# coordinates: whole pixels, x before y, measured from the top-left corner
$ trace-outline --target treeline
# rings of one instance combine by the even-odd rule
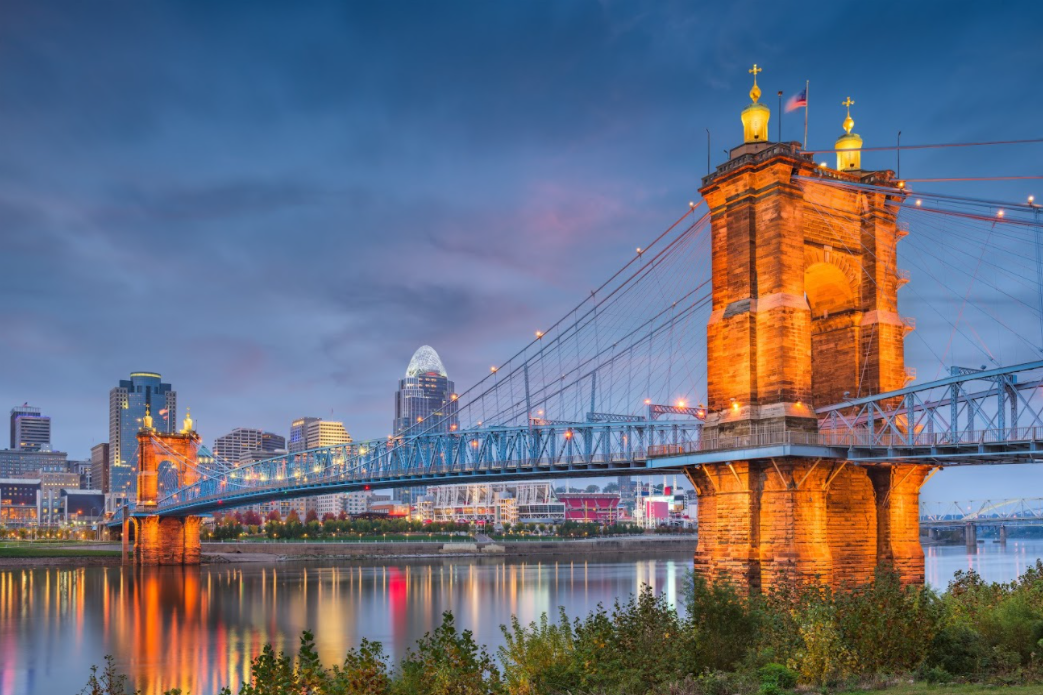
[[[329,539],[356,536],[371,536],[413,534],[428,534],[443,535],[469,533],[471,528],[465,523],[447,522],[436,522],[426,523],[398,518],[378,519],[350,519],[343,515],[336,517],[328,513],[321,521],[314,512],[310,512],[302,522],[296,512],[291,511],[284,520],[276,516],[270,516],[263,526],[247,523],[247,515],[227,515],[215,519],[214,527],[204,538],[215,540],[226,540],[237,539],[247,535],[263,535],[271,539]]]
[[[628,535],[639,535],[644,533],[644,529],[635,524],[627,523],[615,523],[603,526],[593,523],[570,521],[565,521],[558,524],[527,523],[511,524],[502,524],[503,532],[493,537],[509,540],[512,535],[554,535],[562,537],[575,538]]]
[[[1043,683],[1043,563],[1010,584],[986,584],[975,573],[959,573],[942,596],[925,587],[902,587],[895,574],[881,570],[871,584],[836,592],[786,586],[767,595],[749,598],[725,583],[711,585],[694,576],[689,580],[682,612],[646,588],[638,596],[572,621],[562,613],[526,626],[516,622],[504,627],[505,644],[494,657],[475,643],[470,632],[457,630],[451,613],[393,668],[380,644],[366,641],[331,668],[319,663],[311,633],[304,633],[297,656],[275,653],[269,645],[252,663],[249,681],[234,691],[242,695],[366,694],[371,695],[557,695],[584,693],[611,695],[776,695],[802,684],[826,692],[857,687],[878,689],[913,678],[938,683],[960,680],[1002,684]],[[110,663],[100,677],[94,672],[86,694],[107,695],[106,684],[125,685]]]

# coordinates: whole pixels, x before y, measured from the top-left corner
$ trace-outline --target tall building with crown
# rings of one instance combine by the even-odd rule
[[[437,352],[430,346],[424,345],[417,349],[409,363],[404,378],[399,381],[395,397],[395,418],[393,426],[393,435],[427,432],[447,432],[457,428],[457,407],[454,383],[450,380]]]
[[[156,430],[163,433],[175,433],[177,429],[177,395],[170,383],[164,383],[160,374],[151,372],[133,372],[128,380],[121,380],[117,386],[109,391],[109,405],[108,480],[110,494],[121,496],[133,502],[137,489],[138,467],[138,434],[148,413]]]
[[[393,434],[398,436],[428,432],[448,432],[456,430],[458,425],[455,385],[449,378],[440,357],[432,347],[425,345],[417,349],[410,361],[404,377],[399,380],[395,396],[395,419],[393,425]],[[413,503],[427,490],[421,487],[402,489],[400,497],[404,502]]]

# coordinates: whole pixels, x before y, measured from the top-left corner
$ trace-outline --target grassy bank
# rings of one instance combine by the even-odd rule
[[[64,558],[87,557],[120,557],[122,551],[118,550],[79,549],[66,547],[28,546],[22,546],[12,546],[0,547],[0,558]]]

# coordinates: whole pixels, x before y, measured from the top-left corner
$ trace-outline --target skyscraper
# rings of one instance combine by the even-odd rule
[[[417,350],[410,361],[404,378],[400,380],[395,399],[395,419],[392,430],[396,436],[407,433],[413,428],[412,433],[436,431],[447,432],[457,428],[457,407],[454,383],[448,379],[447,373],[437,353],[432,347],[424,345]]]
[[[146,412],[146,408],[150,408],[154,428],[160,432],[171,433],[177,431],[177,402],[176,393],[168,382],[163,384],[161,374],[149,372],[133,372],[128,380],[122,380],[110,392],[109,453],[109,472],[108,481],[111,495],[124,495],[132,501],[136,494],[137,474],[137,435]]]
[[[51,422],[50,417],[42,416],[39,408],[26,404],[11,409],[10,416],[10,449],[18,451],[51,451]]]
[[[91,482],[92,488],[106,494],[110,491],[109,479],[108,475],[109,471],[109,445],[107,442],[94,445],[91,450]]]
[[[424,432],[448,432],[457,429],[458,425],[456,396],[454,383],[448,379],[447,373],[437,353],[432,347],[425,345],[417,349],[409,363],[404,378],[400,380],[395,397],[395,418],[392,429],[396,436]],[[411,504],[427,491],[425,487],[411,487],[400,491],[402,501]]]

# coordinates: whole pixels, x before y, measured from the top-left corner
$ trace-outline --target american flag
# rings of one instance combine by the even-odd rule
[[[807,108],[807,87],[799,93],[793,96],[787,101],[786,110],[787,112],[795,110],[802,107]]]

